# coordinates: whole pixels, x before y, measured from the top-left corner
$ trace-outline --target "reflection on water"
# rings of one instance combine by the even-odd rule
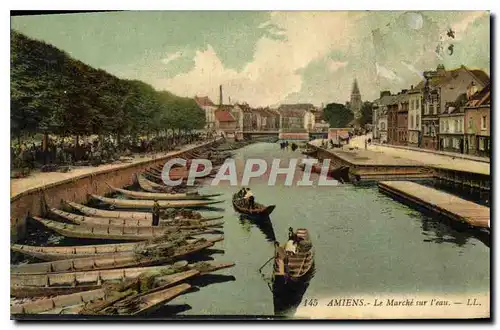
[[[293,316],[295,313],[297,308],[301,303],[304,295],[307,290],[316,271],[315,265],[314,263],[309,272],[297,281],[286,281],[283,276],[279,276],[274,279],[272,288],[273,296],[274,314],[277,316]]]
[[[248,232],[251,226],[257,227],[265,236],[266,240],[270,242],[275,242],[276,238],[271,220],[269,216],[253,217],[247,215],[241,214],[239,217],[242,227]]]

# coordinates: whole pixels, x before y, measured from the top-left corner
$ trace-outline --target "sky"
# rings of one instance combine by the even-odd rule
[[[333,102],[344,103],[349,100],[353,81],[357,79],[363,101],[371,101],[377,98],[382,90],[400,91],[418,83],[424,70],[432,70],[442,63],[448,70],[462,65],[474,69],[481,69],[490,75],[490,12],[414,11],[352,11],[348,12],[330,11],[313,12],[297,11],[129,11],[117,12],[23,16],[11,17],[11,28],[33,38],[47,42],[65,51],[71,56],[94,67],[103,69],[121,78],[142,80],[158,90],[167,90],[181,96],[208,96],[217,104],[219,96],[219,85],[223,86],[223,102],[246,102],[253,106],[274,106],[285,103],[312,103],[317,106]],[[454,39],[447,35],[448,29],[454,30]],[[453,43],[453,53],[447,48]]]

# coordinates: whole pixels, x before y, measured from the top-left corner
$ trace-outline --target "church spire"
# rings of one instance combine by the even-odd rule
[[[355,77],[353,84],[352,90],[352,94],[354,94],[359,95],[360,93],[357,81],[357,80]]]
[[[360,91],[358,85],[357,80],[355,77],[353,84],[351,95],[350,104],[350,108],[354,115],[354,117],[357,121],[361,116],[361,109],[362,103]]]

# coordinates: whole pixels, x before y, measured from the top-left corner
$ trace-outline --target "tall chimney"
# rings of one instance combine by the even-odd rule
[[[223,98],[222,85],[220,85],[220,90],[219,101],[219,105],[220,107],[223,103]]]

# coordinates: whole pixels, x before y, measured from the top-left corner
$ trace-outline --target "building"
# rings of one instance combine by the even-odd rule
[[[286,131],[305,131],[314,130],[315,118],[314,112],[318,110],[311,104],[282,104],[278,109],[280,116],[280,129]]]
[[[398,107],[396,115],[396,137],[395,144],[400,145],[407,145],[408,135],[408,119],[409,103],[409,99],[408,90],[402,90],[398,95]]]
[[[354,120],[357,122],[361,117],[362,100],[357,81],[358,80],[354,79],[353,85],[351,93],[351,97],[348,106],[353,113],[354,115]]]
[[[469,85],[473,82],[480,90],[489,83],[489,78],[487,74],[480,70],[470,70],[463,66],[457,69],[447,71],[443,65],[439,65],[435,71],[428,71],[424,72],[424,81],[417,85],[417,89],[422,89],[423,93],[422,133],[422,147],[435,150],[439,148],[438,140],[439,122],[439,116],[447,111],[445,107],[446,103],[455,102],[460,95],[466,92]]]
[[[215,127],[218,131],[222,131],[227,134],[233,134],[236,132],[237,128],[237,122],[233,115],[229,109],[230,108],[223,109],[225,108],[221,107],[214,112],[216,122],[216,126]]]
[[[465,130],[465,144],[464,148],[468,154],[490,157],[491,153],[491,96],[490,85],[489,82],[482,90],[475,92],[473,95],[469,95],[469,99],[464,108]]]
[[[194,99],[197,104],[201,109],[205,111],[205,116],[206,122],[205,129],[211,130],[210,129],[215,129],[215,111],[217,110],[217,106],[212,102],[208,96],[203,96],[201,97],[195,96]]]
[[[399,106],[399,95],[394,95],[387,101],[387,144],[397,144],[397,128],[398,126],[397,117]]]
[[[381,91],[380,98],[374,101],[372,109],[373,109],[372,121],[373,125],[373,139],[383,143],[387,143],[387,106],[393,97],[390,91]]]
[[[464,93],[459,96],[455,102],[449,102],[445,104],[444,111],[439,116],[439,150],[460,153],[464,153],[465,144],[464,141],[464,106],[467,100],[466,94]]]
[[[421,120],[422,110],[422,101],[423,97],[422,90],[415,88],[414,89],[412,85],[411,88],[408,92],[409,99],[408,120],[408,141],[407,145],[414,147],[420,147],[421,143],[421,128],[422,124]]]
[[[260,131],[278,131],[279,129],[279,119],[280,117],[278,112],[267,107],[265,108],[261,108],[253,109],[253,113],[254,111],[258,116],[259,120],[258,127]]]

